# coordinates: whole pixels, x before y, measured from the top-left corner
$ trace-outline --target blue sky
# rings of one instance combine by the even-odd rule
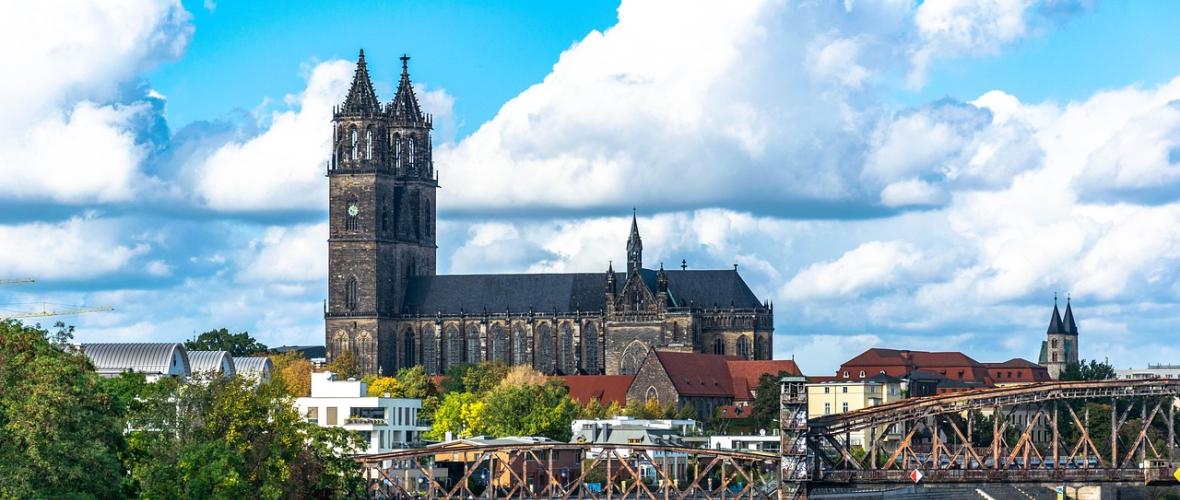
[[[49,4],[0,7],[0,47],[19,79],[0,93],[0,241],[0,277],[36,277],[37,284],[0,287],[1,309],[21,309],[36,301],[114,306],[115,312],[72,317],[80,340],[179,340],[218,326],[249,331],[270,345],[321,343],[326,264],[326,182],[321,172],[331,109],[347,89],[357,49],[365,48],[379,96],[389,99],[405,52],[423,106],[436,115],[435,162],[441,178],[439,256],[441,272],[602,271],[609,260],[622,260],[630,207],[638,207],[648,263],[688,261],[693,268],[739,268],[753,289],[776,304],[776,356],[795,356],[808,373],[827,373],[868,346],[961,350],[983,361],[1036,356],[1055,292],[1073,295],[1083,337],[1081,355],[1125,365],[1177,361],[1169,337],[1179,322],[1180,177],[1180,5],[1171,2],[984,0],[914,3],[896,0],[807,3],[768,0],[728,4],[670,2],[284,2],[126,2],[66,10]]]

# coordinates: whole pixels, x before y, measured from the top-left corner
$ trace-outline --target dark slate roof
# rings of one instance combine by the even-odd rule
[[[1055,303],[1053,310],[1051,320],[1047,332],[1049,334],[1062,334],[1066,333],[1065,329],[1063,328],[1062,321],[1057,305]]]
[[[459,313],[502,312],[506,311],[521,312],[531,309],[537,312],[597,311],[605,308],[605,279],[603,273],[556,273],[552,274],[505,274],[449,275],[410,278],[403,312],[412,314]],[[667,270],[670,300],[673,307],[729,307],[750,308],[760,306],[760,302],[737,272],[732,270]],[[646,285],[654,292],[656,288],[656,270],[642,269],[640,275]],[[616,280],[623,284],[628,276],[624,273],[616,273]]]
[[[1067,299],[1067,307],[1065,312],[1065,316],[1063,321],[1064,325],[1064,331],[1069,334],[1074,335],[1078,335],[1078,330],[1072,311],[1072,307]]]

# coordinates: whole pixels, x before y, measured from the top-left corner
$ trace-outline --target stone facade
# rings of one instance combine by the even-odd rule
[[[1060,314],[1055,299],[1054,306],[1049,326],[1047,330],[1046,340],[1042,342],[1039,360],[1039,364],[1047,369],[1051,378],[1058,379],[1068,364],[1075,364],[1079,363],[1078,352],[1078,330],[1068,297],[1064,320]]]
[[[430,143],[431,117],[421,112],[408,75],[407,57],[402,57],[402,77],[393,103],[381,104],[373,90],[362,51],[350,93],[334,113],[333,154],[329,164],[329,270],[325,325],[329,360],[348,349],[366,373],[390,374],[402,367],[423,365],[429,373],[440,373],[454,364],[491,360],[530,365],[547,374],[634,374],[654,347],[674,351],[726,354],[748,359],[770,359],[772,351],[773,310],[769,302],[758,300],[735,270],[651,270],[642,266],[642,243],[634,216],[627,246],[627,272],[583,273],[524,275],[436,275],[436,179]]]

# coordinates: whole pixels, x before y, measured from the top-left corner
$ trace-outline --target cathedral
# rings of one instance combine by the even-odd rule
[[[642,240],[634,213],[626,248],[627,266],[617,272],[609,262],[604,273],[437,275],[436,206],[439,182],[432,160],[432,116],[423,113],[412,89],[406,56],[401,56],[402,74],[393,102],[382,103],[374,92],[362,50],[351,87],[343,103],[334,109],[332,152],[326,171],[329,179],[329,259],[328,298],[325,308],[326,345],[329,359],[349,350],[364,373],[391,374],[401,367],[420,365],[434,375],[454,365],[488,360],[530,365],[547,374],[634,374],[652,349],[721,354],[750,359],[772,358],[773,308],[757,298],[735,269],[712,270],[644,268]]]

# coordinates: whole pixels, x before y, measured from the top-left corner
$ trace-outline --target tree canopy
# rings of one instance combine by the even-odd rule
[[[1069,381],[1083,381],[1112,379],[1117,377],[1116,373],[1112,365],[1105,361],[1101,362],[1094,360],[1083,360],[1078,363],[1069,363],[1062,372],[1059,377],[1060,380]]]
[[[266,352],[268,347],[252,338],[247,332],[231,333],[225,328],[220,328],[202,333],[184,342],[185,348],[189,350],[202,351],[227,351],[233,356],[240,357],[253,355]]]

